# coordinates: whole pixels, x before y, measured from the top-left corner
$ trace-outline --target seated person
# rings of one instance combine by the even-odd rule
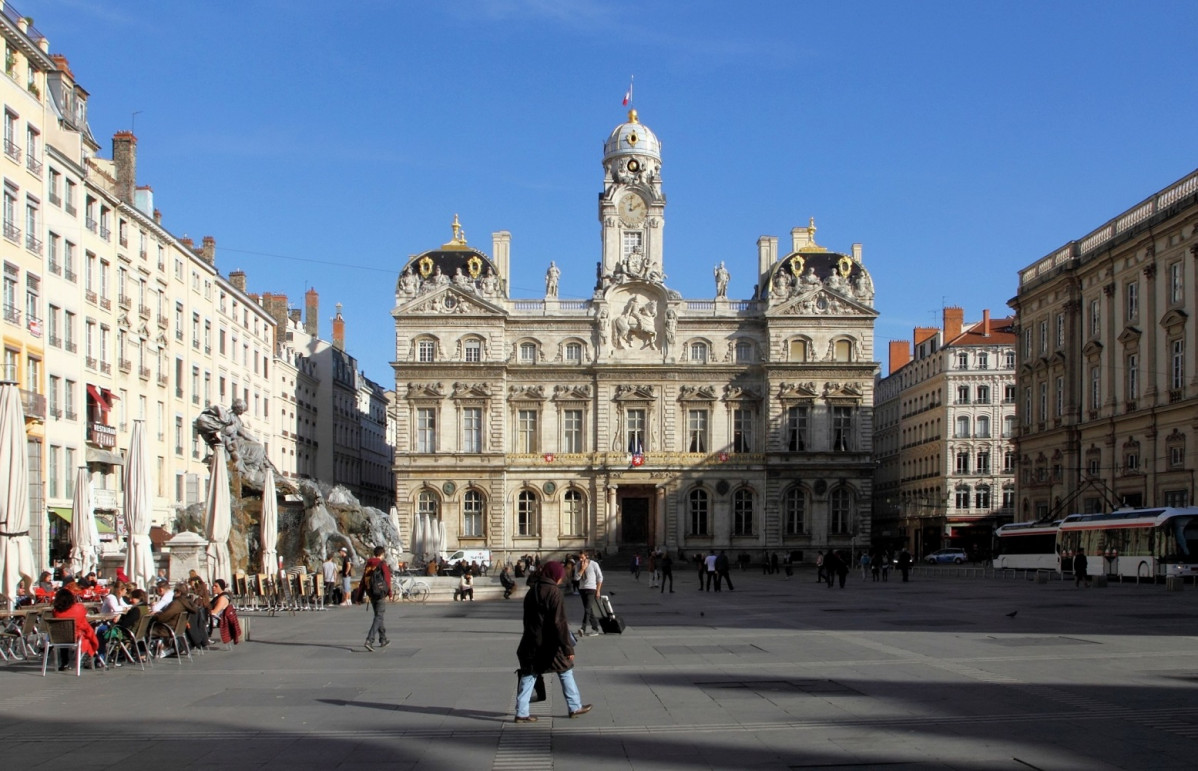
[[[101,605],[100,613],[114,615],[122,613],[130,607],[125,598],[127,591],[126,585],[122,583],[115,583],[110,592],[104,596]]]
[[[236,610],[231,604],[231,596],[223,579],[216,579],[212,585],[218,591],[211,604],[210,613],[220,631],[221,641],[227,646],[229,642],[237,645],[241,636],[241,630]]]
[[[78,581],[80,588],[86,591],[94,590],[98,585],[96,572],[92,571],[87,573],[84,578]]]
[[[189,595],[190,594],[194,603],[202,607],[208,607],[211,602],[211,597],[208,588],[203,579],[196,575],[188,578]]]
[[[222,579],[217,579],[212,583],[216,593],[211,599],[209,603],[209,610],[212,620],[219,621],[223,612],[231,603],[231,596],[228,591],[226,582]]]
[[[148,612],[146,591],[140,589],[135,589],[128,593],[128,607],[118,620],[116,624],[131,632],[135,631],[142,616]]]
[[[172,630],[179,617],[183,615],[197,612],[199,609],[187,594],[185,582],[179,582],[174,588],[170,602],[160,611],[154,612],[156,622],[153,634],[158,637],[166,637],[172,634],[164,626]]]
[[[151,607],[151,613],[159,613],[167,607],[173,600],[176,592],[171,588],[169,582],[164,577],[159,577],[155,588],[157,593],[157,598]]]
[[[54,596],[52,618],[74,619],[75,623],[75,632],[76,640],[80,646],[81,654],[91,667],[91,657],[98,656],[99,646],[99,641],[95,632],[86,619],[87,613],[83,604],[79,602],[72,592],[65,588],[59,590]],[[67,652],[60,649],[59,664],[59,670],[66,669],[69,665],[66,658]]]
[[[85,590],[80,586],[73,575],[68,575],[64,577],[61,588],[69,591],[78,597],[78,596],[83,594]]]
[[[51,597],[55,592],[55,588],[52,579],[52,575],[50,571],[42,571],[34,588],[40,593],[45,593]]]
[[[500,582],[504,589],[504,599],[509,599],[516,586],[516,583],[512,575],[512,569],[510,564],[505,564],[500,575]]]
[[[461,574],[458,587],[455,591],[454,600],[468,600],[473,601],[473,577],[467,569]]]

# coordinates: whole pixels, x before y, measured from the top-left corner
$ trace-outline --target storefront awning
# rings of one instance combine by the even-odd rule
[[[54,507],[52,506],[48,508],[49,513],[57,516],[69,524],[72,520],[72,509],[68,507]]]
[[[118,453],[91,447],[86,448],[86,463],[99,463],[113,465],[124,465],[124,458]]]

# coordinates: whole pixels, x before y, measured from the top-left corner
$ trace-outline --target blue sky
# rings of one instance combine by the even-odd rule
[[[1197,168],[1195,63],[1198,2],[783,2],[492,0],[430,2],[246,0],[237,3],[20,0],[12,4],[46,35],[90,94],[90,124],[110,157],[112,133],[133,127],[138,138],[138,183],[152,185],[166,227],[178,235],[215,236],[220,271],[246,270],[251,292],[285,292],[298,307],[309,286],[321,293],[321,331],[327,338],[335,302],[344,304],[348,348],[371,379],[392,387],[394,283],[407,257],[446,242],[456,212],[471,244],[489,253],[492,231],[512,232],[512,296],[540,297],[549,260],[561,266],[561,297],[590,297],[599,253],[597,196],[602,187],[602,141],[627,113],[620,103],[632,73],[639,116],[662,140],[667,284],[691,299],[713,296],[712,266],[725,260],[732,274],[729,297],[747,298],[753,290],[757,237],[772,234],[788,245],[790,229],[816,217],[818,243],[841,252],[860,242],[877,291],[876,357],[885,364],[887,339],[909,339],[916,325],[938,325],[943,304],[963,306],[968,320],[1007,314],[1019,270]]]

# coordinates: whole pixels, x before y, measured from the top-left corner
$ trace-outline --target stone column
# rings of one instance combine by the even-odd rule
[[[655,518],[654,547],[659,548],[667,548],[666,512],[666,491],[664,485],[658,485],[655,490]]]
[[[615,537],[617,514],[617,507],[616,498],[617,488],[615,485],[607,486],[607,495],[606,520],[604,538],[604,552],[615,550]]]

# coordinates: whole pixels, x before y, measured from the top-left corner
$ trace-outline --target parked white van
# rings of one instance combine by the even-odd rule
[[[467,549],[463,550],[458,550],[452,553],[442,552],[441,556],[450,566],[454,566],[460,561],[464,561],[468,563],[477,562],[483,569],[489,569],[491,562],[491,551],[484,549]]]

